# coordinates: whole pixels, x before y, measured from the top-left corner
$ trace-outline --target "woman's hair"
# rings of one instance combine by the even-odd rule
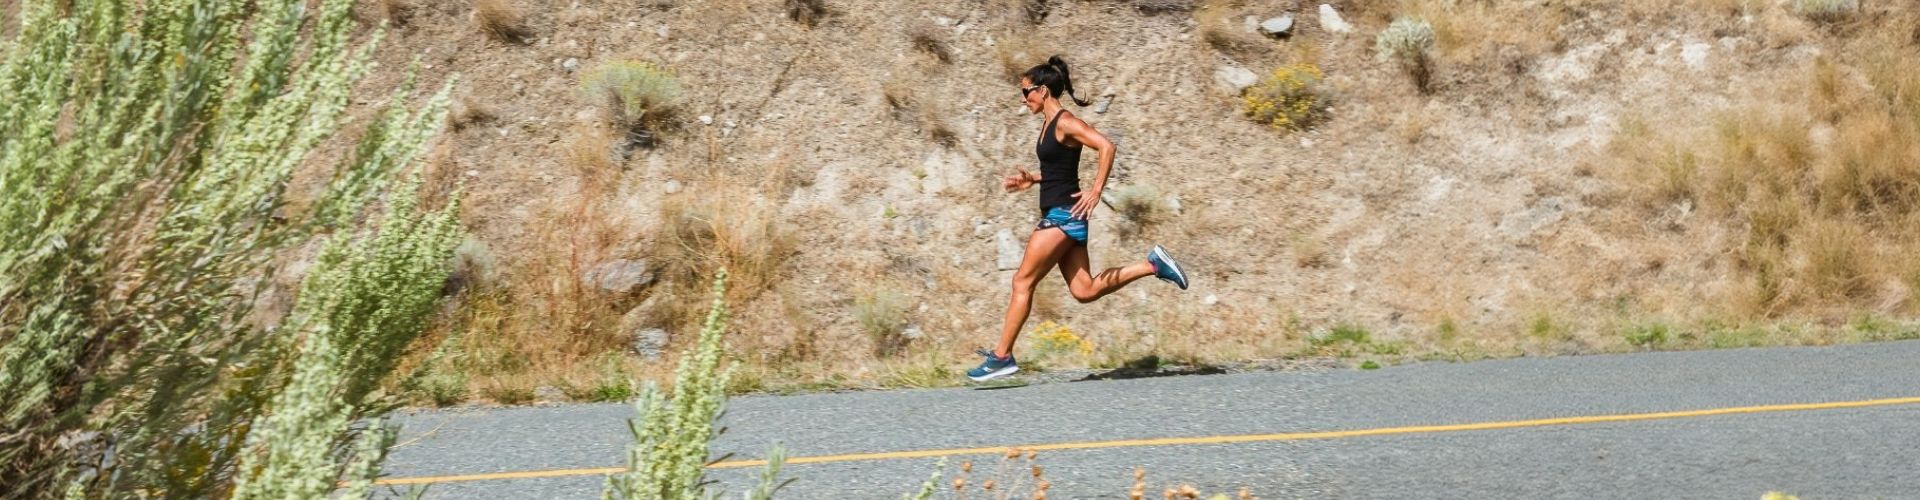
[[[1068,66],[1059,56],[1055,55],[1049,58],[1046,64],[1035,66],[1023,73],[1023,76],[1035,85],[1045,86],[1053,97],[1057,98],[1064,93],[1071,97],[1072,102],[1080,106],[1087,106],[1092,102],[1078,98],[1071,81]]]

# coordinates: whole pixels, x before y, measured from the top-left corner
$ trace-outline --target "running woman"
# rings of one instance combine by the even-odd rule
[[[1151,275],[1186,289],[1188,282],[1180,267],[1158,244],[1151,248],[1143,261],[1092,273],[1087,251],[1088,231],[1087,218],[1100,201],[1115,155],[1114,145],[1092,126],[1065,111],[1059,98],[1064,92],[1080,107],[1090,103],[1075,96],[1067,65],[1058,55],[1024,72],[1018,89],[1029,112],[1045,118],[1036,148],[1040,167],[1037,174],[1022,168],[1002,179],[1003,188],[1011,194],[1039,184],[1039,223],[1029,239],[1022,262],[1013,275],[1011,297],[1000,338],[993,350],[981,349],[977,351],[986,361],[966,374],[973,381],[986,381],[1019,371],[1013,355],[1013,346],[1030,312],[1033,292],[1041,279],[1057,265],[1074,299],[1086,304],[1118,290],[1137,279]],[[1082,148],[1091,148],[1099,152],[1098,169],[1089,190],[1081,190],[1077,173]]]

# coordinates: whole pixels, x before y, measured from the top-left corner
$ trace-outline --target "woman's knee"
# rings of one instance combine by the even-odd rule
[[[1101,298],[1101,295],[1089,285],[1085,287],[1077,286],[1070,286],[1070,292],[1073,298],[1080,303],[1084,304],[1093,302]]]

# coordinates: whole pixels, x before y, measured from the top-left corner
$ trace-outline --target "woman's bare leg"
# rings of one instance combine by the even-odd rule
[[[1134,281],[1147,276],[1152,276],[1155,271],[1153,265],[1144,259],[1122,267],[1108,268],[1094,275],[1091,271],[1087,248],[1083,245],[1072,245],[1058,261],[1062,276],[1067,282],[1072,296],[1081,303],[1089,303],[1120,289]]]
[[[1061,257],[1065,250],[1076,245],[1059,229],[1049,228],[1036,231],[1030,236],[1021,264],[1014,274],[1012,282],[1012,291],[1001,337],[994,349],[994,356],[1003,358],[1010,356],[1014,343],[1030,313],[1033,293],[1039,282]]]

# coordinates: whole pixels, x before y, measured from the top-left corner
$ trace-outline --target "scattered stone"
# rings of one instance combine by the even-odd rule
[[[907,326],[902,332],[902,337],[908,340],[917,340],[923,338],[925,334],[921,327],[916,324]]]
[[[1258,75],[1248,69],[1236,66],[1221,66],[1215,73],[1216,82],[1236,93],[1240,92],[1258,82]]]
[[[1524,240],[1537,234],[1563,219],[1569,203],[1563,197],[1548,197],[1540,200],[1527,209],[1509,214],[1502,218],[1497,227],[1513,240]]]
[[[645,360],[651,361],[661,359],[670,337],[665,330],[658,328],[646,328],[635,333],[633,347],[634,352]]]
[[[1283,38],[1291,36],[1291,30],[1294,26],[1294,17],[1290,14],[1280,16],[1268,19],[1259,24],[1260,32],[1270,37]]]
[[[957,22],[955,19],[943,16],[935,16],[933,19],[934,24],[941,26],[954,26]]]
[[[669,34],[669,28],[665,25],[661,25],[656,29],[656,33],[659,38],[664,39],[668,38]]]
[[[682,186],[680,182],[676,180],[669,180],[664,187],[664,191],[668,194],[676,194],[682,190]]]
[[[537,386],[533,391],[534,400],[542,402],[559,402],[568,400],[565,393],[557,387],[546,385]]]
[[[715,119],[710,115],[701,115],[697,118],[701,123],[707,125],[711,125]]]
[[[1169,194],[1166,198],[1166,204],[1169,211],[1176,215],[1180,214],[1182,210],[1182,203],[1180,197],[1174,194]]]
[[[649,269],[648,262],[644,259],[633,260],[619,259],[600,264],[589,270],[583,277],[583,283],[610,293],[631,293],[653,282],[655,276]]]
[[[1098,102],[1094,111],[1099,114],[1103,114],[1107,112],[1110,105],[1114,99],[1111,95],[1104,97]]]
[[[1204,305],[1209,306],[1213,306],[1218,304],[1219,300],[1217,295],[1212,294],[1208,294],[1202,301]]]
[[[1711,45],[1703,42],[1696,42],[1684,44],[1680,53],[1682,59],[1686,65],[1693,69],[1701,69],[1705,68]]]
[[[1352,25],[1345,21],[1340,15],[1334,7],[1328,4],[1321,4],[1319,10],[1320,26],[1328,32],[1342,34],[1349,33],[1353,31]]]
[[[577,58],[567,58],[561,65],[566,71],[571,72],[576,71],[580,64]]]
[[[998,251],[997,268],[1002,271],[1018,269],[1023,256],[1023,251],[1018,240],[1014,236],[1010,229],[1002,229],[994,235]]]

